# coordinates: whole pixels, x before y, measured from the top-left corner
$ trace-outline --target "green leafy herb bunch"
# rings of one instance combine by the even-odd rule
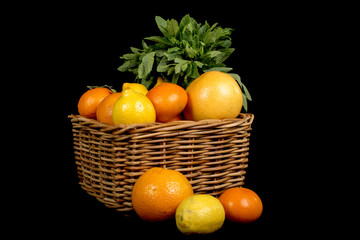
[[[251,100],[250,93],[242,82],[240,76],[234,73],[228,73],[233,69],[224,65],[224,61],[233,53],[235,49],[230,47],[232,43],[230,36],[233,31],[231,28],[222,28],[216,23],[210,26],[206,21],[202,24],[198,23],[188,14],[181,19],[180,23],[173,19],[166,20],[159,16],[154,17],[159,29],[163,35],[147,37],[142,41],[142,49],[131,47],[131,53],[127,53],[120,57],[125,62],[117,69],[123,72],[127,71],[135,73],[135,81],[148,87],[156,82],[157,77],[161,76],[165,81],[177,84],[185,88],[195,79],[205,72],[210,71],[217,71],[226,72],[233,76],[235,80],[239,83],[243,93],[243,105],[245,110],[247,110],[247,100]],[[145,40],[151,41],[153,44],[146,43]]]

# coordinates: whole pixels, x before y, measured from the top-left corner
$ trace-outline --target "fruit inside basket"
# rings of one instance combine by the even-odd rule
[[[134,184],[139,177],[152,167],[160,167],[179,171],[189,180],[195,193],[203,193],[218,196],[226,189],[243,185],[248,161],[250,129],[255,115],[247,113],[248,106],[247,101],[253,99],[237,73],[230,73],[233,69],[225,65],[224,61],[233,53],[231,35],[233,28],[222,28],[216,24],[210,25],[206,22],[202,25],[186,14],[179,23],[174,19],[166,20],[158,16],[154,18],[162,35],[147,37],[142,42],[142,48],[131,47],[131,52],[120,57],[125,62],[117,69],[122,72],[128,71],[134,73],[135,77],[133,83],[123,83],[121,91],[117,91],[106,85],[101,87],[93,87],[82,95],[78,104],[79,115],[70,115],[72,127],[75,157],[80,186],[87,192],[109,207],[124,212],[132,211],[131,193]]]

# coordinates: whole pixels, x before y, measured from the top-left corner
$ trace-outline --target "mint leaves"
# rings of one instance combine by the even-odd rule
[[[224,72],[230,72],[233,68],[225,66],[224,61],[232,54],[235,49],[231,47],[232,42],[230,36],[233,31],[231,28],[221,28],[217,23],[210,25],[206,22],[203,24],[198,23],[188,14],[181,19],[180,23],[173,19],[169,20],[165,20],[159,16],[154,17],[162,36],[147,36],[142,42],[142,49],[131,47],[131,52],[120,57],[124,62],[117,70],[124,72],[126,71],[135,73],[135,82],[139,82],[147,87],[156,83],[157,76],[161,76],[166,81],[177,84],[185,88],[196,78],[205,72],[214,70]],[[230,73],[239,84],[242,90],[244,99],[243,106],[247,112],[247,100],[252,100],[249,92],[241,81],[240,76],[234,73]],[[149,41],[154,44],[149,44],[144,41]]]

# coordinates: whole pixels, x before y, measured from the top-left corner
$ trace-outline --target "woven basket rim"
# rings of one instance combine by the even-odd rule
[[[71,119],[71,122],[80,120],[87,123],[92,125],[92,127],[99,128],[103,130],[101,131],[108,132],[106,131],[115,132],[120,131],[119,133],[128,131],[129,130],[138,129],[138,132],[144,131],[148,131],[152,129],[161,128],[164,130],[164,128],[169,128],[169,130],[173,130],[177,128],[192,127],[200,126],[203,127],[206,125],[215,126],[219,124],[223,125],[225,123],[230,123],[228,124],[236,123],[236,125],[241,124],[248,122],[246,125],[251,125],[254,119],[254,114],[250,113],[240,113],[237,118],[215,119],[206,119],[197,121],[187,120],[174,121],[167,123],[154,122],[152,123],[138,123],[127,125],[123,124],[115,125],[111,125],[107,123],[100,122],[96,120],[87,118],[77,114],[71,114],[67,117]]]

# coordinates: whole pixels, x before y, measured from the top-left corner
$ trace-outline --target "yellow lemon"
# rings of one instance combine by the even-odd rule
[[[128,88],[124,90],[123,89],[121,97],[114,103],[112,114],[113,120],[115,125],[123,124],[146,123],[155,122],[156,118],[156,115],[154,107],[151,101],[144,95],[135,91],[130,88]]]
[[[224,222],[225,218],[225,211],[220,201],[216,198],[210,195],[201,194],[197,194],[187,198],[181,202],[176,211],[176,224],[178,228],[182,233],[187,234],[207,234],[212,233],[221,228]]]
[[[142,94],[145,95],[146,95],[148,91],[146,87],[144,85],[137,83],[124,83],[122,87],[122,90],[126,90],[124,89],[130,88],[137,92]]]

